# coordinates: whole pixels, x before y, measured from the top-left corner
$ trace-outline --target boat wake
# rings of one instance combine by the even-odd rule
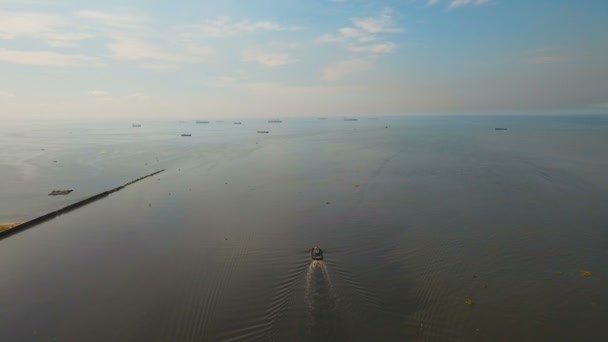
[[[324,297],[329,297],[335,300],[335,292],[325,263],[320,260],[313,260],[309,266],[305,278],[305,297],[308,308],[312,311],[314,311],[316,301],[317,302]]]
[[[307,270],[305,277],[305,299],[310,323],[309,328],[312,335],[327,336],[331,336],[336,329],[340,326],[339,322],[338,303],[337,296],[326,265],[322,260],[313,260]]]

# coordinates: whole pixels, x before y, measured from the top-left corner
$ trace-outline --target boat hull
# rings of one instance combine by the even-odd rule
[[[323,260],[323,256],[322,252],[320,248],[312,248],[310,254],[311,252],[311,259],[314,260]],[[319,250],[318,251],[318,253],[315,253],[315,249]]]

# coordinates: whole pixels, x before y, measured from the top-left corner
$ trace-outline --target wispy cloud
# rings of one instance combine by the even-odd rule
[[[143,68],[154,71],[164,72],[169,71],[174,71],[179,69],[179,66],[171,64],[153,63],[144,63],[139,66]]]
[[[88,95],[97,97],[104,96],[108,96],[109,94],[109,92],[101,90],[91,90],[87,92]]]
[[[127,28],[135,26],[140,25],[148,21],[146,17],[139,15],[130,14],[126,13],[115,13],[103,11],[95,10],[81,10],[74,13],[75,16],[81,18],[103,24],[104,25],[120,28]]]
[[[467,6],[471,5],[476,6],[482,5],[489,2],[489,0],[449,0],[449,3],[448,7],[451,8],[455,8]],[[427,0],[426,2],[426,6],[429,7],[433,6],[438,4],[441,0]]]
[[[88,39],[94,37],[94,35],[86,33],[80,32],[59,32],[57,33],[50,33],[45,36],[46,42],[49,46],[54,47],[62,48],[67,47],[77,47],[82,40]]]
[[[180,29],[182,37],[194,37],[198,36],[209,37],[220,37],[237,36],[245,34],[253,34],[261,32],[293,31],[302,29],[302,27],[296,26],[288,26],[272,21],[265,20],[261,21],[253,21],[247,20],[235,21],[231,18],[227,16],[222,16],[211,19],[206,19],[195,25],[182,26]]]
[[[0,98],[4,97],[5,98],[13,98],[17,96],[13,93],[5,91],[0,90]]]
[[[43,13],[27,12],[10,12],[2,11],[0,14],[0,39],[13,39],[25,37],[39,37],[45,34],[56,32],[58,28],[66,25],[66,21],[62,17]]]
[[[352,27],[340,27],[335,34],[326,34],[321,36],[316,39],[316,43],[341,43],[346,45],[348,50],[352,52],[369,54],[367,58],[355,58],[347,59],[326,67],[321,72],[321,76],[324,81],[329,82],[340,80],[352,74],[359,73],[371,69],[375,61],[375,56],[381,54],[386,54],[394,52],[396,48],[396,44],[389,41],[380,41],[374,44],[369,44],[369,42],[377,41],[385,38],[387,34],[404,33],[404,29],[396,25],[391,10],[387,9],[376,16],[363,18],[351,18]]]
[[[113,56],[115,59],[132,61],[157,61],[177,63],[196,63],[201,61],[201,59],[193,56],[179,54],[166,50],[159,46],[153,45],[136,38],[122,38],[107,44],[107,48],[111,51]]]
[[[288,53],[278,52],[269,52],[258,49],[249,49],[241,51],[241,57],[242,61],[247,62],[252,62],[260,64],[271,68],[283,66],[294,62],[290,57]]]
[[[336,33],[325,34],[318,37],[315,41],[318,43],[329,43],[340,42],[357,41],[363,43],[377,40],[379,35],[389,33],[391,34],[404,32],[404,29],[396,26],[392,15],[392,11],[387,9],[383,11],[377,16],[362,18],[351,18],[352,27],[342,27],[338,29]]]
[[[386,9],[379,15],[374,17],[360,18],[353,18],[352,21],[355,26],[363,31],[368,32],[373,34],[382,33],[396,33],[403,32],[403,29],[396,26],[393,19],[391,10]]]
[[[0,61],[3,61],[16,64],[33,65],[60,67],[85,66],[98,66],[102,64],[98,59],[90,56],[79,54],[67,54],[48,51],[28,51],[16,50],[0,49]]]
[[[342,79],[349,75],[362,72],[370,69],[373,65],[373,59],[350,59],[348,60],[341,61],[333,65],[327,67],[322,70],[322,79],[325,81],[337,81]]]
[[[224,76],[215,79],[210,82],[207,83],[208,86],[213,87],[229,87],[238,85],[241,83],[241,79],[236,77],[228,76]]]
[[[128,99],[136,100],[138,101],[142,101],[149,100],[150,98],[150,96],[140,92],[135,92],[128,95],[127,96]]]
[[[192,41],[185,41],[183,45],[185,51],[190,54],[193,55],[203,57],[207,57],[211,56],[215,54],[215,50],[212,47],[198,44]]]
[[[324,44],[329,43],[341,42],[345,40],[345,37],[335,34],[323,34],[315,39],[315,42],[318,43]]]
[[[65,17],[43,13],[31,12],[8,12],[4,11],[0,13],[0,39],[7,40],[22,39],[24,38],[44,41],[48,45],[52,47],[76,47],[80,41],[93,37],[90,33],[76,31],[71,25],[70,19]]]
[[[490,0],[452,0],[449,6],[450,8],[454,8],[461,7],[469,5],[474,5],[476,6],[484,4],[488,2]]]
[[[396,45],[394,43],[390,42],[385,42],[387,43],[382,43],[378,44],[361,46],[353,46],[349,47],[349,50],[355,52],[364,52],[376,54],[391,53],[395,50]]]

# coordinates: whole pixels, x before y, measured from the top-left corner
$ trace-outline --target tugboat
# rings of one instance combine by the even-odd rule
[[[311,249],[311,256],[312,260],[323,260],[323,256],[322,251],[319,247],[316,246]]]

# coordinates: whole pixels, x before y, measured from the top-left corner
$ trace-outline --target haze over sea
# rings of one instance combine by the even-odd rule
[[[607,338],[604,319],[608,314],[607,276],[608,254],[608,118],[604,116],[492,116],[488,117],[412,116],[344,121],[340,119],[290,119],[275,125],[260,119],[218,122],[141,122],[142,128],[132,128],[131,122],[9,123],[0,127],[1,221],[24,221],[160,169],[167,170],[84,207],[0,240],[0,341],[58,340],[62,341],[155,340],[338,340],[601,340]],[[310,247],[316,245],[324,249],[325,261],[310,262]],[[69,196],[46,196],[51,189],[75,189]],[[580,270],[590,270],[593,276],[583,277]]]

